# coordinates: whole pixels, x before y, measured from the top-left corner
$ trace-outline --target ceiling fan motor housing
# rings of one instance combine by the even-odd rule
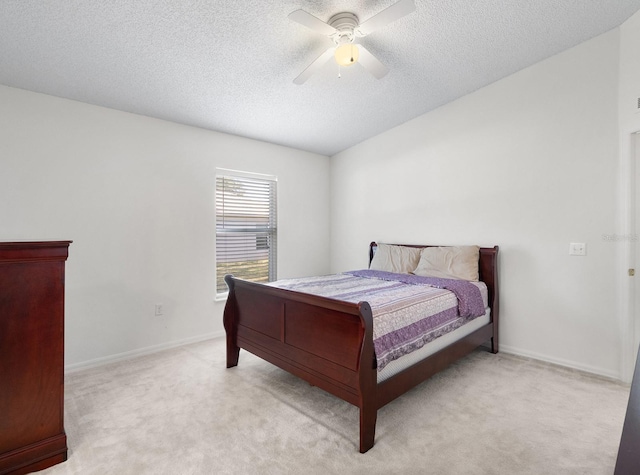
[[[359,24],[358,18],[354,13],[348,12],[342,12],[334,15],[329,19],[328,23],[331,27],[335,28],[336,32],[332,37],[335,44],[339,45],[353,42],[355,38],[354,30]]]

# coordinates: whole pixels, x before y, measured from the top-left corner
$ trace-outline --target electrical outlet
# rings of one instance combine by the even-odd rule
[[[160,303],[155,305],[155,316],[162,316],[163,314],[163,304]]]
[[[585,256],[586,254],[586,243],[570,243],[570,247],[569,252],[570,255],[579,256]]]

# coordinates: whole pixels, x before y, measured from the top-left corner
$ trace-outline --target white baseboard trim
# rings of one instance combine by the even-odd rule
[[[533,359],[552,364],[568,368],[622,382],[621,375],[604,369],[599,367],[595,367],[587,365],[583,365],[570,360],[549,357],[545,355],[534,352],[523,350],[500,343],[499,350],[500,352]]]
[[[65,373],[72,373],[83,370],[97,367],[116,362],[151,354],[174,348],[207,340],[224,337],[225,331],[219,331],[164,343],[130,351],[77,363],[71,364],[65,366]],[[622,381],[620,374],[609,371],[602,368],[579,364],[574,361],[556,358],[552,358],[542,354],[525,350],[507,345],[500,344],[500,352],[522,357],[529,358],[604,377],[618,381]]]
[[[65,374],[97,367],[116,362],[134,358],[155,353],[169,349],[203,341],[218,338],[225,336],[225,331],[219,331],[164,343],[130,351],[73,364],[65,365]]]

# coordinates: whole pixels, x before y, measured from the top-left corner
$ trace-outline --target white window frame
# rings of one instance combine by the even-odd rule
[[[242,261],[230,261],[226,267],[220,266],[220,262],[234,253],[230,251],[225,252],[222,248],[222,239],[225,234],[235,236],[240,240],[242,245],[250,243],[255,237],[255,249],[247,249],[247,257],[253,254],[260,254],[260,250],[268,254],[268,281],[276,280],[277,276],[277,176],[226,169],[216,168],[215,193],[216,223],[216,252],[215,256],[216,266],[216,300],[224,300],[228,294],[228,289],[223,290],[219,287],[225,274],[232,273],[237,277],[249,280],[255,280],[249,275],[245,275],[239,270],[228,272],[234,267],[233,262],[244,262]],[[224,207],[222,200],[225,196],[220,189],[220,184],[222,179],[228,179],[263,185],[269,183],[268,200],[268,210],[263,209],[266,204],[263,200],[260,212],[264,216],[268,215],[268,222],[263,226],[258,225],[260,220],[249,222],[249,227],[240,225],[239,220],[232,219],[241,215],[243,210],[238,215],[236,206],[234,210],[236,214],[230,213],[224,214]],[[262,191],[258,198],[266,198]],[[245,251],[241,249],[237,252],[241,253]],[[234,204],[243,204],[236,201]],[[264,247],[267,241],[269,246]],[[246,262],[252,261],[247,258]]]

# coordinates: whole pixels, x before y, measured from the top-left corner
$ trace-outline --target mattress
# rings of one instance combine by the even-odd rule
[[[440,337],[426,344],[421,348],[392,361],[377,373],[377,382],[379,383],[388,379],[424,359],[434,354],[442,349],[472,333],[490,322],[490,310],[488,307],[484,315],[475,319]]]

